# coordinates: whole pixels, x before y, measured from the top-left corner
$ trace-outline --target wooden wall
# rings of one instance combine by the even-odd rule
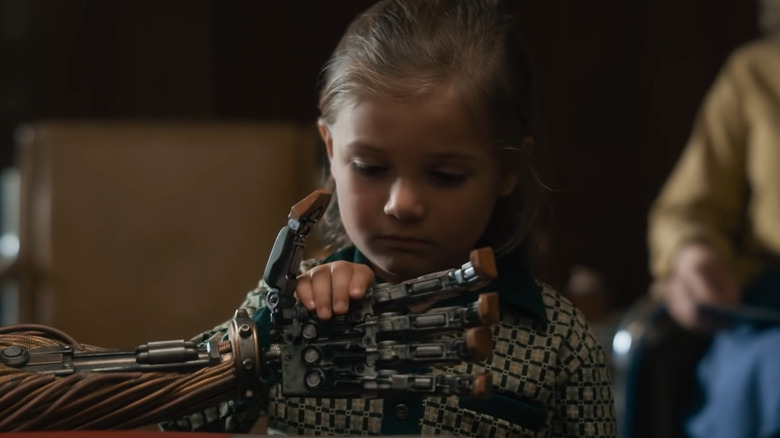
[[[542,120],[541,142],[549,168],[544,174],[551,188],[555,218],[551,228],[550,250],[543,271],[544,278],[562,289],[572,265],[588,266],[605,276],[614,306],[622,307],[644,292],[648,282],[644,228],[647,208],[686,140],[698,104],[730,50],[757,35],[755,1],[707,0],[655,0],[580,2],[509,1],[536,65]],[[373,2],[369,0],[301,0],[282,2],[229,2],[213,0],[60,0],[0,0],[0,166],[10,165],[14,161],[13,130],[18,124],[46,118],[283,119],[313,122],[316,116],[316,83],[318,71],[352,16]]]

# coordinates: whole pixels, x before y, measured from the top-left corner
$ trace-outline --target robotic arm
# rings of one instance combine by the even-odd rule
[[[244,309],[238,309],[229,327],[229,342],[212,341],[203,346],[182,340],[149,342],[129,351],[105,349],[81,344],[55,328],[34,324],[17,325],[0,328],[0,431],[99,429],[130,429],[161,422],[210,408],[225,400],[256,400],[267,403],[268,391],[259,377],[261,363],[253,321]]]
[[[227,342],[210,341],[203,346],[182,340],[148,342],[131,351],[111,350],[83,345],[54,328],[31,324],[0,328],[0,431],[50,429],[127,429],[158,423],[212,407],[226,400],[246,400],[263,407],[268,405],[269,385],[280,384],[284,396],[381,398],[399,393],[439,394],[461,396],[487,396],[491,389],[490,375],[406,374],[407,368],[483,360],[491,354],[491,327],[498,319],[498,296],[494,293],[482,294],[470,305],[430,308],[438,301],[481,288],[497,275],[491,249],[473,250],[469,262],[460,267],[419,277],[399,284],[380,284],[367,291],[364,299],[351,303],[348,313],[323,322],[295,301],[294,292],[306,238],[329,204],[330,192],[316,191],[292,207],[286,226],[280,231],[270,255],[263,278],[270,289],[265,301],[271,313],[270,347],[266,352],[259,347],[256,325],[245,309],[238,309],[230,323]]]

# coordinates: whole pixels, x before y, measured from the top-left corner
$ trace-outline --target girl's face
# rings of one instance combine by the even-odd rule
[[[341,217],[349,238],[368,258],[379,276],[390,282],[398,282],[462,265],[484,232],[492,213],[497,197],[507,195],[514,190],[516,179],[504,173],[497,153],[482,131],[478,130],[453,92],[445,88],[429,96],[407,100],[394,100],[390,98],[370,98],[340,110],[333,125],[320,127],[330,161],[332,175],[335,180]]]

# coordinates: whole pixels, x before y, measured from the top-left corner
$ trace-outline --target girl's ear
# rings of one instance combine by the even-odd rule
[[[508,153],[504,154],[504,174],[499,184],[499,188],[498,192],[499,196],[508,196],[517,188],[518,182],[518,177],[515,172],[522,164],[522,160],[529,161],[536,141],[530,136],[525,136],[519,148],[513,148],[507,151]]]
[[[515,174],[509,171],[505,171],[504,175],[499,185],[498,194],[500,197],[504,197],[510,195],[515,189],[518,183],[518,179]]]
[[[326,124],[321,120],[317,122],[320,135],[325,145],[327,153],[328,159],[332,161],[333,153],[333,141],[332,136],[330,130]]]
[[[535,140],[532,136],[527,136],[522,139],[520,147],[520,151],[522,155],[525,159],[530,161],[535,145]]]

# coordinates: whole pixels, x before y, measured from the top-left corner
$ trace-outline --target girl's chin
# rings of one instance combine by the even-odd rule
[[[396,283],[416,278],[425,275],[456,267],[456,265],[441,267],[444,265],[433,262],[429,259],[425,259],[417,257],[398,257],[386,258],[378,257],[379,262],[374,266],[380,276],[385,280]]]

